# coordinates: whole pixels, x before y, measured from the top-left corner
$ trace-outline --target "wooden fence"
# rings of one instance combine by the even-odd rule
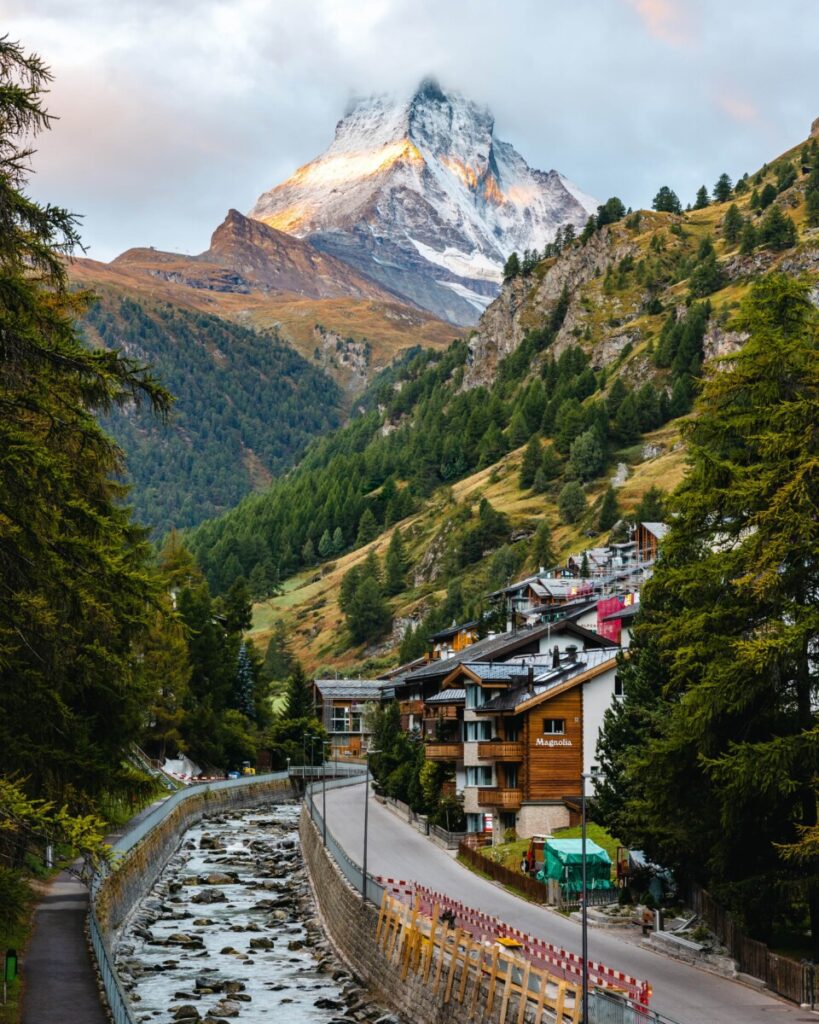
[[[545,884],[518,871],[515,871],[484,856],[465,842],[461,842],[458,848],[458,853],[468,864],[494,880],[517,891],[535,902],[542,903],[548,903],[548,890]]]
[[[438,904],[434,905],[431,918],[392,897],[385,890],[376,931],[376,944],[400,973],[403,982],[411,970],[445,1005],[455,1000],[464,1007],[464,1020],[490,1020],[497,1007],[497,1024],[524,1024],[525,1018],[539,1024],[546,1020],[562,1024],[578,1024],[582,1010],[579,985],[554,976],[497,944],[475,939],[470,933],[440,920]]]
[[[813,1004],[819,991],[818,967],[808,961],[801,962],[772,953],[765,944],[746,936],[730,912],[713,900],[709,893],[693,882],[690,888],[690,900],[692,908],[708,926],[737,962],[740,971],[765,982],[770,989],[793,1002]]]

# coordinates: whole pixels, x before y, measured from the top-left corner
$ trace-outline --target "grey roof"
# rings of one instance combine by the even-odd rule
[[[424,703],[438,705],[453,704],[465,701],[465,688],[448,688],[426,699]]]
[[[387,689],[391,685],[379,680],[355,679],[317,679],[313,681],[323,698],[331,699],[344,698],[381,700],[382,691]]]
[[[503,711],[513,711],[519,705],[529,700],[533,697],[547,694],[552,689],[578,675],[609,662],[613,663],[620,652],[620,648],[579,652],[575,661],[563,660],[557,668],[549,667],[538,674],[536,668],[533,688],[526,685],[517,686],[497,696],[475,710],[479,714],[496,714]]]
[[[641,522],[640,525],[642,526],[656,537],[661,540],[667,533],[669,528],[667,524],[660,522]]]
[[[640,603],[639,602],[624,607],[609,614],[604,617],[602,621],[609,621],[634,618],[640,612]]]
[[[478,620],[472,620],[459,624],[455,624],[445,629],[439,631],[426,638],[430,641],[445,639],[449,637],[454,636],[461,631],[469,629],[473,629],[479,625]]]

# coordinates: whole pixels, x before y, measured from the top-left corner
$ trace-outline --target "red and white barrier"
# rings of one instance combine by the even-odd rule
[[[565,980],[579,982],[582,977],[583,962],[582,957],[507,925],[498,919],[461,903],[445,895],[411,881],[380,877],[376,880],[402,902],[413,904],[424,914],[430,915],[435,904],[454,913],[458,926],[468,931],[476,938],[511,938],[521,943],[521,952],[535,965],[546,969]],[[653,992],[649,983],[613,969],[599,962],[589,960],[587,966],[589,981],[597,987],[615,989],[626,994],[630,1000],[647,1007]]]

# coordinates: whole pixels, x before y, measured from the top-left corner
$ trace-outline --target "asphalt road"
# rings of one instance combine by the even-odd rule
[[[512,926],[579,954],[581,944],[579,924],[547,909],[530,904],[469,871],[446,852],[371,798],[369,812],[368,868],[372,874],[418,881],[486,913],[499,917]],[[589,928],[589,957],[651,983],[654,990],[652,1007],[681,1024],[763,1024],[819,1021],[819,1015],[785,1002],[766,993],[654,953],[614,932]],[[363,843],[363,784],[326,791],[328,828],[351,857],[361,864]]]

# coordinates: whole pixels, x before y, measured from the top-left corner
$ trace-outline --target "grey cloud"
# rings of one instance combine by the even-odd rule
[[[734,175],[753,169],[804,137],[819,108],[815,54],[819,6],[805,0],[781,0],[773,11],[766,0],[732,0],[707,6],[704,0],[662,0],[683,12],[685,31],[665,40],[632,0],[286,0],[34,0],[6,0],[6,23],[11,34],[52,62],[57,75],[49,105],[62,118],[50,138],[42,138],[32,190],[38,197],[63,203],[85,214],[84,234],[96,256],[107,259],[133,243],[200,250],[229,205],[247,210],[258,195],[325,148],[351,93],[409,90],[426,72],[493,108],[500,137],[511,140],[536,167],[555,167],[601,198],[617,193],[631,206],[647,205],[660,183],[670,184],[687,201],[702,181],[710,185],[723,169]]]

